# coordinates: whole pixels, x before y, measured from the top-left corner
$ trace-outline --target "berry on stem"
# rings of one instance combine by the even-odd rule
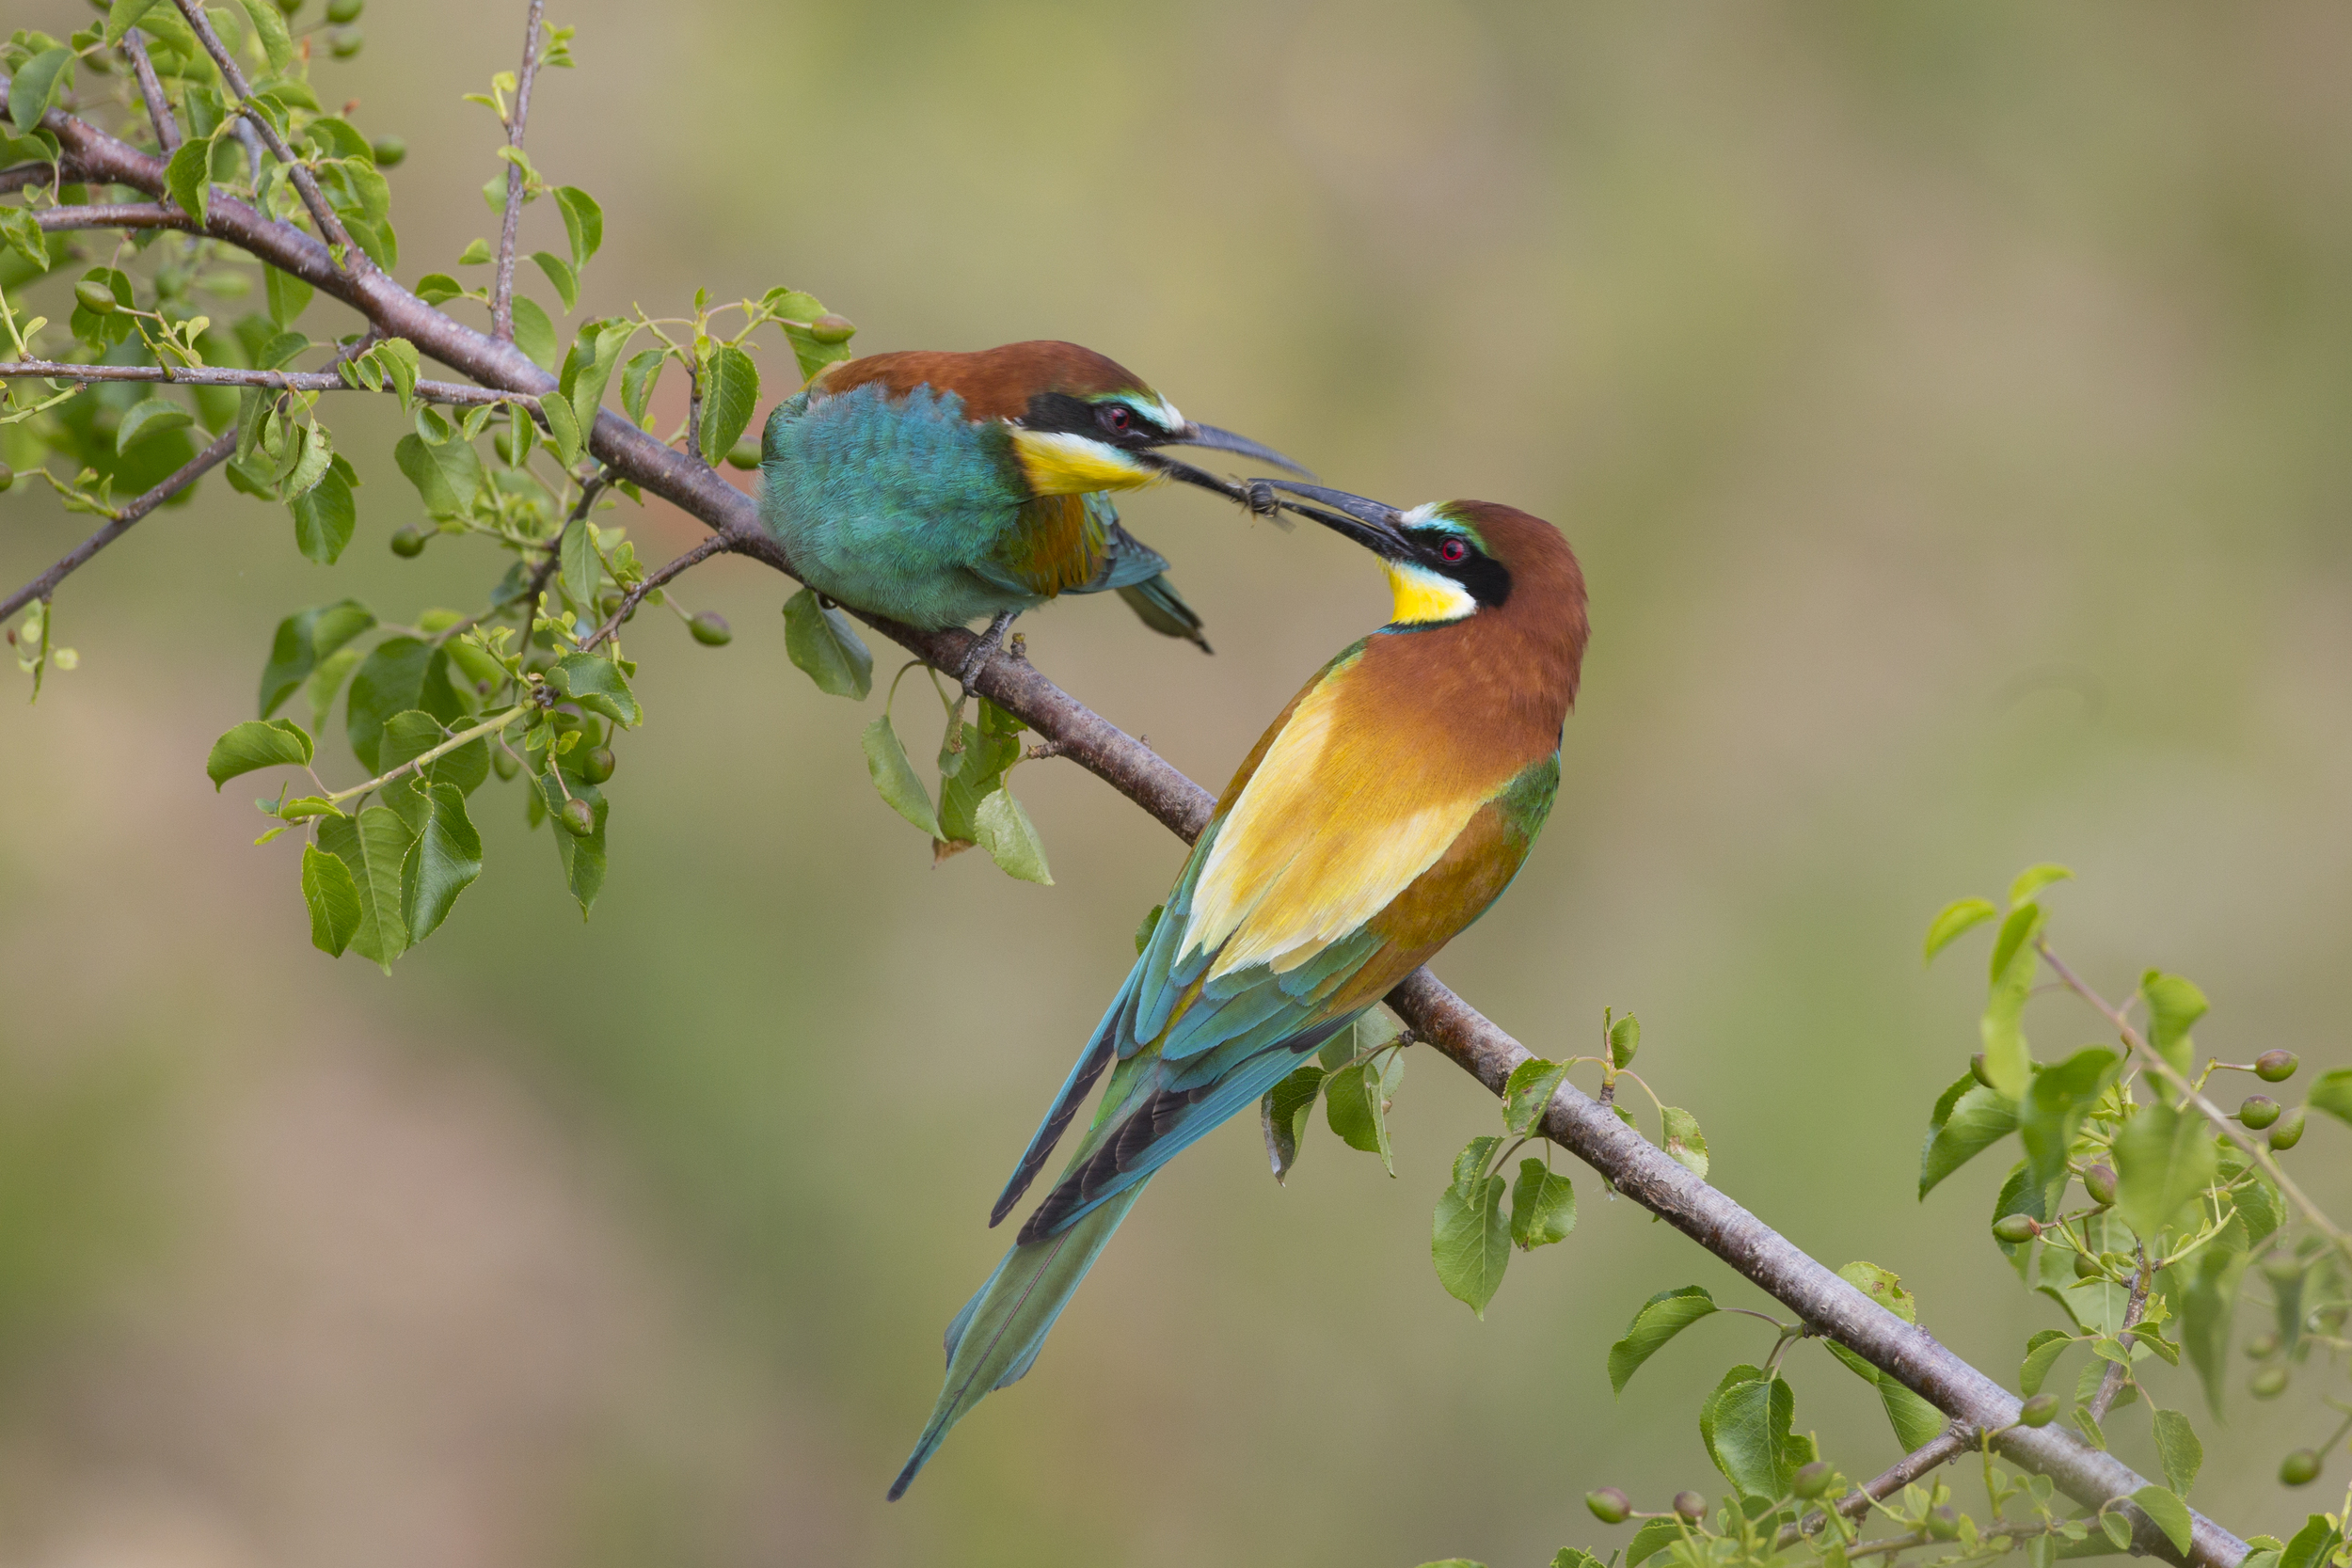
[[[1597,1519],[1606,1524],[1620,1524],[1631,1514],[1631,1504],[1629,1496],[1619,1488],[1606,1487],[1588,1493],[1585,1500],[1589,1509]]]

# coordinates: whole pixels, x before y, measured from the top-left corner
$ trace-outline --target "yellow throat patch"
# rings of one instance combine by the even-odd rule
[[[1140,488],[1159,482],[1166,476],[1159,470],[1142,464],[1124,452],[1086,436],[1067,432],[1039,432],[1016,428],[1011,433],[1014,449],[1032,491],[1039,495],[1073,494]]]
[[[1479,606],[1473,595],[1458,581],[1416,564],[1385,562],[1393,599],[1393,625],[1429,625],[1458,621],[1475,613]]]

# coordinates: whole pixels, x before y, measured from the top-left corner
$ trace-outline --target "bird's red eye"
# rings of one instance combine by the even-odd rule
[[[1450,564],[1458,564],[1466,560],[1470,552],[1469,547],[1465,541],[1457,537],[1445,539],[1439,546],[1438,553],[1441,560]]]
[[[1133,416],[1124,404],[1112,404],[1104,406],[1100,414],[1102,421],[1112,433],[1124,434],[1131,429]]]

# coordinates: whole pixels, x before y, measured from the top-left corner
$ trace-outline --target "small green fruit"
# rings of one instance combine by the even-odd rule
[[[11,466],[0,462],[0,493],[4,493],[12,486],[15,477],[15,472]]]
[[[1990,1076],[1984,1053],[1977,1053],[1970,1057],[1970,1069],[1972,1075],[1979,1085],[1989,1088],[1996,1088]]]
[[[1816,1461],[1801,1466],[1793,1478],[1792,1488],[1797,1497],[1807,1500],[1818,1498],[1826,1491],[1832,1479],[1833,1468],[1827,1462]]]
[[[298,11],[304,0],[277,0],[278,8],[286,16],[291,17]]]
[[[2083,1174],[2084,1187],[2093,1202],[2104,1208],[2113,1205],[2117,1191],[2117,1172],[2109,1165],[2103,1163],[2089,1166]]]
[[[357,55],[364,46],[364,35],[358,26],[346,26],[335,30],[328,35],[329,51],[336,59],[347,59]]]
[[[91,314],[103,316],[114,313],[119,307],[113,290],[103,281],[94,278],[87,278],[75,285],[74,294],[80,306]]]
[[[730,449],[724,459],[733,467],[739,470],[750,470],[758,468],[762,459],[761,448],[758,439],[746,436]]]
[[[2013,1245],[2032,1241],[2039,1233],[2039,1225],[2029,1216],[2022,1214],[2009,1214],[1995,1221],[1992,1228],[1995,1239]]]
[[[1603,1523],[1613,1525],[1622,1523],[1631,1514],[1631,1502],[1626,1493],[1614,1487],[1607,1487],[1588,1493],[1585,1502],[1593,1514]]]
[[[2246,1354],[2254,1360],[2265,1360],[2277,1354],[2280,1347],[2280,1342],[2277,1334],[2267,1332],[2257,1336],[2249,1341],[2244,1348]]]
[[[2284,1151],[2292,1148],[2301,1140],[2305,1126],[2305,1112],[2303,1107],[2298,1106],[2283,1113],[2270,1131],[2268,1139],[2269,1147],[2276,1151]]]
[[[2275,1049],[2262,1053],[2255,1059],[2254,1067],[2257,1077],[2267,1083],[2279,1083],[2292,1077],[2300,1063],[2296,1053],[2281,1049]]]
[[[2285,1391],[2289,1383],[2289,1374],[2286,1367],[2274,1365],[2259,1369],[2249,1381],[2249,1390],[2256,1399],[2266,1400],[2277,1398]]]
[[[371,145],[371,153],[378,168],[390,168],[399,166],[406,157],[407,148],[404,138],[396,136],[386,136],[375,139]]]
[[[690,633],[697,642],[709,646],[723,646],[731,641],[732,634],[729,625],[718,612],[706,610],[693,616],[689,624]]]
[[[2030,1428],[2040,1428],[2047,1425],[2058,1416],[2060,1402],[2056,1394],[2047,1392],[2035,1395],[2022,1403],[2018,1424]]]
[[[2073,1268],[2077,1277],[2085,1279],[2103,1277],[2106,1272],[2102,1259],[2097,1255],[2086,1252],[2077,1252],[2074,1258]]]
[[[2316,1479],[2320,1470],[2320,1457],[2314,1449],[2301,1449],[2289,1453],[2281,1463],[2278,1478],[2283,1485],[2303,1487]]]
[[[576,797],[566,800],[556,814],[556,819],[564,830],[579,838],[593,835],[596,827],[594,810],[586,800]]]
[[[407,559],[412,559],[421,554],[426,546],[428,533],[417,525],[408,524],[395,531],[389,539],[390,548],[395,555]]]
[[[1927,1532],[1934,1539],[1947,1541],[1956,1539],[1959,1533],[1959,1518],[1957,1513],[1949,1504],[1939,1506],[1931,1511],[1926,1522]]]
[[[597,746],[588,749],[581,756],[579,765],[580,775],[588,784],[600,785],[610,780],[616,768],[616,757],[609,747]]]
[[[819,343],[834,344],[848,341],[858,329],[849,319],[837,314],[829,312],[817,318],[810,324],[809,336]]]
[[[606,593],[600,596],[597,602],[598,610],[601,617],[608,620],[619,611],[625,599],[625,594],[616,589]]]
[[[2251,1130],[2260,1130],[2269,1127],[2278,1120],[2282,1111],[2280,1103],[2266,1095],[2249,1096],[2242,1103],[2237,1117],[2243,1125]]]
[[[1704,1515],[1707,1506],[1705,1497],[1696,1492],[1685,1490],[1677,1494],[1672,1501],[1673,1512],[1687,1521],[1694,1523],[1700,1520]]]
[[[496,747],[490,752],[493,768],[501,781],[512,781],[519,770],[519,763],[505,747]]]
[[[2265,1259],[2262,1265],[2264,1273],[2275,1284],[2282,1287],[2291,1285],[2299,1279],[2304,1272],[2303,1262],[2290,1253],[2277,1252]]]
[[[357,21],[364,9],[365,0],[331,0],[326,9],[326,18],[329,23],[339,25],[343,25]]]

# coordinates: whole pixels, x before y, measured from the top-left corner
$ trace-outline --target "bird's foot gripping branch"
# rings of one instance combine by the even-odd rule
[[[294,781],[264,800],[268,833],[306,835],[299,872],[320,945],[385,960],[442,922],[481,863],[469,816],[488,781],[511,775],[548,829],[583,910],[600,884],[613,740],[642,720],[622,633],[646,604],[677,611],[692,641],[724,642],[724,625],[675,603],[674,578],[714,552],[792,565],[714,464],[739,461],[767,362],[793,387],[847,351],[850,326],[803,292],[577,323],[564,339],[605,222],[593,198],[544,176],[524,145],[530,81],[569,59],[569,35],[530,8],[522,69],[487,84],[484,173],[500,232],[404,287],[388,177],[403,148],[323,107],[312,67],[358,49],[358,0],[328,0],[324,24],[269,1],[120,0],[70,37],[20,29],[6,44],[0,216],[0,483],[39,482],[102,526],[0,604],[18,659],[34,682],[69,667],[56,602],[69,577],[217,467],[232,488],[285,512],[294,550],[330,565],[379,504],[401,556],[470,540],[491,559],[472,605],[378,611],[332,593],[285,617],[269,640],[255,718],[228,730],[209,760],[216,783],[273,766]],[[1688,1496],[1642,1524],[1627,1554],[1698,1563],[1796,1555],[2074,1555],[2116,1544],[2216,1568],[2240,1561],[2247,1544],[2185,1506],[2197,1452],[2172,1358],[2217,1379],[2239,1295],[2267,1296],[2276,1323],[2252,1338],[2254,1396],[2342,1369],[2345,1240],[2280,1166],[2305,1123],[2263,1090],[2225,1115],[2187,1042],[2194,989],[2153,975],[2128,1006],[2110,1006],[2064,967],[2041,927],[2044,882],[2026,878],[2008,912],[1978,902],[1947,911],[1937,935],[2000,919],[1982,1066],[1939,1101],[1926,1177],[2016,1134],[2024,1157],[2002,1199],[1995,1240],[2061,1318],[2024,1349],[2024,1402],[1906,1321],[1900,1283],[1866,1264],[1832,1271],[1710,1186],[1695,1120],[1659,1101],[1656,1143],[1628,1124],[1616,1098],[1639,1035],[1625,1019],[1592,1057],[1543,1063],[1422,970],[1390,994],[1406,1026],[1503,1101],[1502,1131],[1470,1145],[1441,1185],[1432,1247],[1445,1288],[1483,1307],[1513,1249],[1555,1242],[1574,1221],[1569,1180],[1517,1144],[1537,1134],[1683,1230],[1780,1304],[1770,1335],[1708,1401],[1708,1450],[1734,1494],[1719,1510]],[[939,797],[925,789],[886,713],[867,729],[866,763],[888,803],[945,845],[974,841],[1019,875],[1044,862],[1003,783],[1026,727],[1189,840],[1209,817],[1206,792],[1011,654],[976,672],[979,721],[942,751]],[[1794,1422],[1793,1356],[1812,1338],[1876,1386],[1900,1439],[1928,1438],[1876,1479],[1848,1490]],[[1264,1111],[1278,1170],[1289,1170],[1313,1098],[1346,1141],[1380,1153],[1403,1046],[1363,1031],[1276,1090]],[[2037,1067],[2019,1022],[2039,963],[2102,1012],[2119,1047]],[[792,657],[828,692],[866,697],[872,662],[845,614],[805,593],[786,609]],[[603,517],[651,492],[708,525],[712,540],[658,567]],[[398,399],[410,422],[384,465],[339,447],[325,417],[345,392]],[[1692,1287],[1643,1303],[1612,1361],[1619,1378],[1716,1305]],[[2280,1547],[2282,1568],[2317,1568],[2345,1556],[2337,1516],[2316,1515]],[[2026,1474],[1990,1466],[1982,1508],[1925,1479],[1944,1459],[1989,1451]],[[935,672],[959,669],[971,639],[869,621]],[[2146,1408],[2164,1478],[2141,1478],[2101,1445]],[[315,742],[339,700],[358,782],[332,784]],[[2304,1106],[2352,1116],[2352,1077],[2320,1077]],[[687,382],[684,420],[658,426],[651,399],[663,373]],[[532,204],[547,237],[518,293],[512,285]],[[2308,1484],[2334,1440],[2287,1455],[2283,1479]],[[2246,1064],[2267,1085],[2285,1081],[2275,1054]],[[1602,1490],[1596,1509],[1629,1521],[1633,1504]],[[1597,1071],[1597,1099],[1569,1074]]]

